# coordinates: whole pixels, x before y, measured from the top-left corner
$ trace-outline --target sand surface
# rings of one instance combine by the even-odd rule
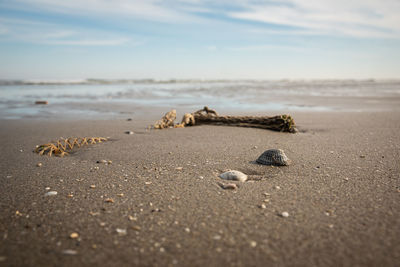
[[[400,113],[379,112],[367,113],[324,112],[320,113],[292,113],[301,132],[297,134],[278,133],[266,130],[215,126],[199,126],[190,128],[146,131],[145,126],[152,123],[156,118],[126,120],[66,121],[16,120],[1,121],[0,136],[2,150],[0,164],[0,266],[399,266],[400,255]],[[82,148],[64,158],[41,156],[32,152],[35,146],[61,137],[96,136],[112,137],[111,141]],[[287,167],[273,167],[254,164],[254,160],[264,151],[271,148],[282,148],[293,163]],[[220,173],[227,169],[239,170],[249,175],[252,180],[238,184],[238,190],[224,190],[218,186]],[[110,165],[95,163],[101,159],[113,161]],[[58,191],[56,196],[44,196],[47,191]],[[289,212],[288,218],[280,217],[281,212]],[[70,238],[70,233],[78,233],[78,238]],[[124,134],[127,130],[135,131],[133,135]],[[35,166],[41,161],[42,167]],[[109,197],[113,202],[105,202]]]

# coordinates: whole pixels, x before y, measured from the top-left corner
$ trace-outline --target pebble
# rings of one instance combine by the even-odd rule
[[[46,187],[45,190],[47,191],[51,189],[50,187]]]
[[[132,121],[132,118],[128,118],[127,121]]]
[[[68,250],[63,250],[62,253],[66,255],[76,255],[79,253],[75,250],[67,249]]]
[[[237,189],[239,187],[235,184],[233,183],[225,184],[221,184],[223,183],[219,184],[222,189],[226,189],[233,190]]]
[[[360,155],[360,158],[365,158],[365,155]]]
[[[128,218],[130,221],[137,221],[137,218],[133,216],[129,215]]]
[[[185,231],[188,233],[190,233],[190,228],[185,228]]]
[[[278,190],[282,189],[281,188],[280,186],[275,186],[274,188]]]
[[[125,229],[120,228],[116,228],[116,232],[117,232],[119,236],[125,236],[127,234],[127,230]]]
[[[132,135],[135,133],[132,131],[125,131],[125,134]]]
[[[114,200],[112,198],[108,198],[104,200],[106,201],[104,202],[109,203],[114,203]]]
[[[102,159],[104,160],[99,160],[95,163],[107,164],[108,162],[109,161]]]
[[[220,240],[221,238],[221,236],[220,235],[217,235],[213,236],[213,239],[216,240]]]
[[[183,169],[183,167],[176,167],[175,170],[182,171]]]
[[[92,189],[96,188],[96,185],[90,185],[91,190]]]
[[[250,246],[254,248],[255,247],[257,246],[257,242],[255,241],[251,241],[250,244]]]
[[[79,237],[79,234],[75,232],[72,233],[68,236],[72,239],[75,239]]]
[[[285,211],[286,212],[283,212],[279,215],[282,215],[280,216],[285,218],[289,217],[289,213]]]
[[[132,229],[136,231],[140,231],[141,229],[141,227],[139,226],[134,226],[136,225],[130,227],[132,228]]]
[[[202,176],[197,177],[200,179],[204,179],[204,177]]]
[[[8,258],[5,256],[0,256],[0,262],[2,262],[6,260]]]
[[[249,177],[245,174],[239,171],[233,170],[222,173],[222,174],[219,175],[220,178],[227,180],[234,180],[242,182],[245,182],[248,178]]]
[[[45,196],[54,196],[58,194],[57,191],[50,191],[46,193],[45,192]]]
[[[262,209],[266,209],[267,208],[265,204],[261,204],[259,207]]]
[[[42,163],[40,162],[35,165],[38,167],[42,167]]]

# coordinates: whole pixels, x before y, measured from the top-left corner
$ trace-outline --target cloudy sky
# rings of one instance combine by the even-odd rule
[[[13,79],[149,78],[164,79],[176,78],[227,79],[337,79],[400,78],[400,0],[225,0],[12,0],[0,0],[0,79]]]

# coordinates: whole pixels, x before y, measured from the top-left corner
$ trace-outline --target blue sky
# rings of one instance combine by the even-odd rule
[[[0,79],[67,79],[100,78],[116,79],[120,78],[137,79],[144,78],[167,79],[313,79],[337,79],[400,78],[400,0],[285,0],[281,1],[239,0],[204,1],[198,0],[112,0],[16,0],[10,1],[0,0]]]

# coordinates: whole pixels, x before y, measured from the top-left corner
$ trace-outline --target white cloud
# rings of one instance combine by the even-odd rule
[[[40,10],[45,10],[55,12],[72,14],[77,15],[84,15],[89,17],[94,15],[135,17],[135,18],[144,19],[167,22],[178,21],[186,21],[194,18],[173,8],[174,5],[163,5],[162,1],[154,0],[102,0],[38,0],[15,0],[11,3],[4,4],[7,6],[22,9],[29,9],[34,8]],[[171,4],[168,1],[167,4]]]
[[[31,20],[15,19],[10,19],[0,18],[0,22],[5,25],[6,25],[8,30],[3,35],[3,39],[10,38],[13,40],[18,40],[24,42],[37,44],[56,45],[81,46],[114,46],[127,44],[135,46],[139,45],[144,41],[132,41],[131,38],[114,34],[111,34],[107,32],[90,30],[82,28],[68,29],[57,24],[45,23]],[[2,26],[0,23],[0,35],[1,33]]]
[[[282,0],[279,5],[266,3],[262,4],[253,4],[249,1],[243,5],[246,10],[231,12],[227,13],[233,18],[247,20],[297,27],[308,31],[325,34],[334,35],[343,35],[359,37],[391,37],[400,38],[400,1],[394,0],[377,1],[373,0],[356,1],[340,0]]]
[[[113,20],[120,20],[124,23],[128,23],[134,19],[187,24],[197,22],[205,23],[212,25],[217,22],[232,23],[227,21],[227,17],[235,19],[237,24],[243,21],[263,22],[294,28],[287,30],[272,30],[271,34],[323,35],[361,37],[392,38],[400,38],[400,0],[282,0],[278,1],[246,0],[222,0],[216,1],[204,0],[82,0],[15,0],[0,4],[2,6],[20,9],[65,13],[75,16],[84,16],[99,19],[107,18]],[[271,31],[271,27],[267,25],[258,25],[260,31]],[[246,27],[254,27],[245,24]]]
[[[244,46],[232,47],[228,48],[228,50],[233,51],[266,51],[270,50],[271,51],[282,50],[300,52],[304,51],[304,49],[300,47],[291,46],[283,45],[275,45],[268,44],[264,45],[254,45]]]

